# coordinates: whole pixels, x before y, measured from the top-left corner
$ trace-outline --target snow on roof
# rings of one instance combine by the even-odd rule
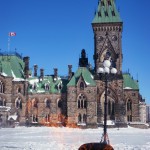
[[[7,74],[3,72],[3,73],[0,74],[4,76],[9,76]]]
[[[123,89],[133,89],[130,87],[126,87]]]
[[[29,81],[30,84],[38,83],[39,81],[39,79],[32,79],[30,80]]]
[[[86,85],[90,85],[90,83],[89,83],[86,81],[85,80]]]
[[[94,77],[91,73],[91,78],[94,79]]]
[[[13,119],[15,121],[16,121],[18,116],[16,115],[10,115],[8,118],[8,120]]]

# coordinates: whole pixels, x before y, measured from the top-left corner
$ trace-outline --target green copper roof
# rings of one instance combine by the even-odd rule
[[[130,74],[123,74],[123,78],[124,82],[123,87],[124,85],[124,89],[128,89],[139,90],[139,88],[138,81],[133,79]]]
[[[80,77],[82,76],[84,81],[85,82],[87,86],[96,86],[96,84],[93,78],[93,76],[90,72],[86,67],[81,67],[79,68],[78,68],[77,72],[76,72],[70,81],[67,86],[76,86],[77,83]]]
[[[9,56],[4,56],[0,55],[0,71],[1,75],[6,76],[13,77],[15,79],[23,79],[24,77],[24,72],[23,74],[24,67],[24,63],[22,59],[14,55],[15,56],[7,55]]]
[[[118,22],[122,22],[118,11],[117,11],[114,0],[102,0],[100,1],[99,2],[98,8],[97,10],[94,18],[92,22],[93,23],[109,23]]]
[[[66,79],[57,78],[53,78],[53,76],[46,76],[42,79],[44,80],[37,78],[39,77],[32,77],[28,79],[29,83],[29,85],[28,92],[31,93],[48,93],[46,92],[51,93],[62,93],[66,92],[66,88],[67,90],[66,86],[68,82],[68,80]],[[33,87],[35,84],[36,88],[34,89]],[[48,87],[48,89],[46,89],[46,84]]]

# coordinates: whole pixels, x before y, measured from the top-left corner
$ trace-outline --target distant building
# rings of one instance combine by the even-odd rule
[[[92,26],[94,34],[94,70],[89,65],[85,50],[83,49],[81,53],[81,57],[79,60],[79,67],[75,73],[72,72],[72,65],[68,65],[68,77],[59,77],[57,68],[54,69],[54,74],[45,76],[44,73],[44,69],[40,69],[40,75],[37,74],[38,66],[34,65],[34,73],[30,72],[29,57],[22,58],[18,53],[0,53],[0,117],[1,125],[13,125],[15,121],[22,125],[40,125],[57,126],[64,125],[74,127],[80,126],[93,127],[97,127],[103,123],[104,115],[105,88],[103,79],[97,75],[97,69],[103,65],[104,60],[110,59],[113,68],[114,66],[118,71],[116,76],[109,81],[108,88],[108,115],[107,119],[115,123],[119,123],[123,126],[127,126],[128,123],[135,122],[145,122],[145,103],[142,103],[142,99],[139,90],[139,85],[137,80],[134,80],[130,73],[122,73],[122,61],[123,57],[122,48],[122,35],[123,23],[116,8],[114,0],[101,0],[98,5],[98,9],[92,22]]]
[[[149,123],[150,123],[150,105],[147,105],[146,108],[146,122]]]

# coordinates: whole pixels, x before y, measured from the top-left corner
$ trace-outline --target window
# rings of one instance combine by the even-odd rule
[[[62,100],[59,100],[58,103],[58,108],[62,108]]]
[[[108,16],[108,12],[106,10],[105,12],[105,16]]]
[[[17,109],[22,109],[22,102],[20,98],[17,98],[15,104]]]
[[[48,91],[49,91],[50,87],[49,84],[45,84],[45,90]]]
[[[32,115],[32,123],[38,123],[38,116],[36,115]]]
[[[0,93],[4,93],[4,85],[2,81],[0,81]]]
[[[112,16],[115,16],[115,13],[113,9],[112,14]]]
[[[50,115],[48,114],[46,114],[45,118],[45,122],[48,123],[50,122]]]
[[[81,93],[78,97],[78,102],[77,100],[79,110],[81,108],[82,109],[86,109],[87,107],[87,102],[85,96],[82,94]]]
[[[84,83],[82,81],[80,84],[80,90],[84,90]]]
[[[108,5],[112,5],[111,4],[110,0],[108,0]]]
[[[32,89],[35,90],[37,89],[37,86],[35,82],[32,86]]]
[[[131,111],[132,109],[132,104],[131,100],[128,100],[127,105],[127,111]]]
[[[19,86],[17,89],[17,93],[21,93],[21,88]]]
[[[0,106],[6,106],[6,100],[4,98],[0,97]]]
[[[99,16],[101,16],[101,12],[99,10],[98,15]]]
[[[111,115],[111,103],[109,99],[108,106],[108,115]]]
[[[32,107],[38,108],[36,107],[38,107],[38,103],[36,99],[33,99],[32,102]]]
[[[81,123],[81,114],[79,114],[78,117],[78,123]]]
[[[78,119],[78,123],[81,124],[86,124],[87,119],[87,115],[85,114],[80,114],[79,112]]]
[[[132,122],[132,115],[128,115],[127,118],[128,122]]]
[[[46,100],[46,107],[49,108],[50,108],[50,100]]]
[[[86,114],[84,114],[83,117],[83,123],[86,123]]]
[[[104,6],[104,1],[101,1],[101,5]]]

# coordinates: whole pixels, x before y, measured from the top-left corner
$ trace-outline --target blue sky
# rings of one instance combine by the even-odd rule
[[[11,50],[17,49],[17,52],[21,53],[25,56],[30,56],[30,66],[32,70],[34,64],[38,64],[39,68],[45,68],[45,74],[53,74],[53,68],[58,68],[59,75],[67,75],[68,71],[68,64],[73,64],[73,71],[76,71],[78,67],[78,59],[83,48],[85,49],[89,58],[89,62],[93,63],[94,44],[91,23],[94,16],[94,12],[97,7],[98,0],[64,0],[66,1],[58,0],[53,1],[51,0],[1,0],[0,5],[0,49],[7,51],[8,32],[13,31],[17,33],[17,37],[12,37],[10,46]],[[116,0],[117,7],[119,8],[121,17],[124,23],[123,28],[123,36],[122,40],[123,54],[123,71],[127,71],[129,69],[134,78],[139,80],[140,92],[146,100],[147,103],[150,103],[150,92],[149,88],[150,82],[149,56],[150,52],[150,29],[149,31],[150,17],[149,8],[150,4],[149,0],[142,1],[132,0]]]

